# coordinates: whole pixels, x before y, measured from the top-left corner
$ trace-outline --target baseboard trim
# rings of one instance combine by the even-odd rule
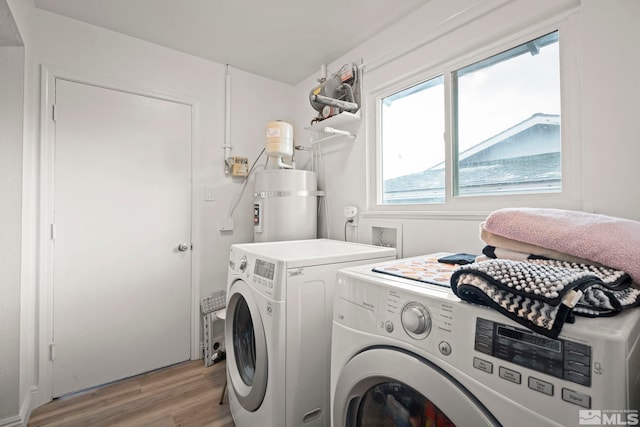
[[[24,424],[22,419],[21,416],[17,415],[18,416],[13,416],[2,419],[0,419],[0,427],[22,427],[26,425],[27,424]]]
[[[0,420],[0,427],[23,427],[27,425],[33,408],[33,403],[37,400],[36,398],[39,393],[39,388],[34,386],[30,388],[23,401],[19,414],[14,416],[7,417]]]
[[[39,393],[39,388],[36,386],[31,386],[29,391],[25,397],[22,407],[21,406],[20,416],[23,421],[23,426],[27,425],[34,407],[38,401]]]

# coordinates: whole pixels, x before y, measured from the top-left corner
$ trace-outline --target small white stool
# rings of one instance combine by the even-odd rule
[[[226,308],[213,312],[213,315],[218,319],[224,321],[226,320]],[[224,384],[219,403],[221,406],[223,403],[224,395],[226,391],[227,386],[227,382],[226,371],[225,374],[225,380]]]

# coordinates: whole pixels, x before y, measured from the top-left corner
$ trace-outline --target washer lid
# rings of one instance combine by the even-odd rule
[[[378,259],[397,255],[395,249],[364,244],[326,239],[303,240],[272,242],[241,244],[232,245],[236,249],[253,254],[257,257],[264,257],[286,262],[286,268],[292,268],[339,263],[371,259],[372,264]]]

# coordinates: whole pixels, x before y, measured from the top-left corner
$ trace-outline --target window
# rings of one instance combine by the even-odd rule
[[[385,205],[446,203],[450,197],[558,192],[562,190],[560,88],[558,33],[553,32],[474,63],[448,70],[443,74],[380,98],[381,203]],[[451,109],[446,108],[446,98],[451,99]],[[447,132],[445,123],[450,123],[451,129]],[[446,178],[451,168],[451,180]],[[447,161],[448,146],[451,159]],[[450,135],[450,141],[445,140],[445,135]]]
[[[444,92],[443,77],[440,76],[396,93],[382,99],[381,113],[382,152],[383,202],[391,204],[406,203],[422,203],[445,202],[444,186],[445,182],[444,170],[441,168],[433,172],[430,168],[445,161],[444,130]]]
[[[479,62],[454,71],[452,75],[455,109],[454,123],[457,137],[454,141],[457,161],[454,175],[457,179],[454,191],[455,195],[480,194],[492,194],[510,192],[536,192],[557,191],[561,189],[560,138],[560,93],[558,35],[554,32]]]

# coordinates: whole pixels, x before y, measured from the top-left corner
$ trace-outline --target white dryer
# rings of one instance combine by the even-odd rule
[[[329,396],[331,331],[336,271],[342,268],[395,259],[395,249],[323,239],[240,244],[231,246],[227,290],[227,312],[225,330],[230,409],[237,427],[330,426]]]
[[[334,427],[355,426],[483,426],[506,425],[535,426],[578,426],[584,424],[637,424],[640,405],[640,309],[633,309],[611,318],[577,318],[575,324],[566,324],[557,340],[533,333],[494,310],[460,301],[449,288],[373,272],[371,265],[340,270],[335,292],[331,381],[332,419]]]

